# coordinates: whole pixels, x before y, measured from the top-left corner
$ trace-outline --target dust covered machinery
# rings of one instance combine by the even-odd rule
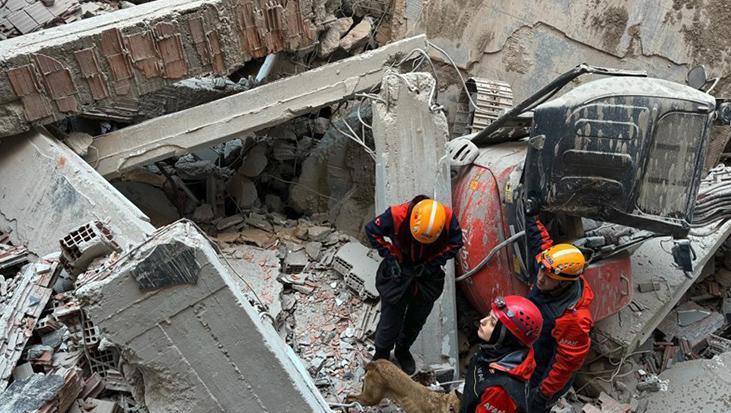
[[[684,268],[690,265],[691,248],[685,238],[691,227],[713,120],[728,122],[724,117],[725,103],[698,89],[665,80],[649,78],[642,72],[609,69],[580,65],[558,78],[477,133],[451,141],[449,151],[457,166],[452,201],[464,230],[465,245],[458,259],[457,272],[462,290],[475,308],[485,313],[494,297],[507,294],[526,294],[531,280],[527,270],[529,259],[523,235],[525,209],[538,209],[557,240],[571,241],[583,250],[589,262],[585,275],[597,294],[591,308],[596,321],[617,312],[632,299],[631,251],[646,239],[660,235],[671,235],[677,240],[672,252],[678,265]],[[550,100],[563,86],[585,73],[609,76],[580,85],[557,98]]]

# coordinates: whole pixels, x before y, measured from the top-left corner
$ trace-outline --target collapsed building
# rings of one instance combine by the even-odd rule
[[[502,208],[466,192],[469,184],[506,201],[522,168],[525,142],[500,144],[495,121],[574,64],[582,61],[646,70],[653,76],[685,84],[687,71],[696,63],[717,78],[714,96],[727,91],[727,66],[699,42],[717,28],[718,4],[684,5],[660,0],[663,20],[646,5],[558,3],[581,23],[571,27],[569,18],[544,5],[474,4],[461,8],[454,2],[183,1],[161,0],[138,5],[110,3],[96,10],[123,9],[37,32],[41,28],[76,20],[78,3],[3,3],[0,26],[9,39],[0,42],[1,86],[0,136],[2,345],[0,406],[6,411],[89,412],[362,410],[362,406],[344,404],[345,395],[359,391],[380,310],[373,278],[380,259],[363,241],[362,226],[384,207],[422,192],[459,208],[472,201],[480,207],[467,211],[469,240],[494,238],[502,247],[472,256],[463,253],[456,268],[449,264],[447,286],[415,347],[425,383],[447,391],[457,382],[475,344],[471,324],[481,311],[475,286],[483,257],[501,271],[516,264],[503,246],[518,250],[519,228],[505,227],[487,211]],[[605,254],[599,318],[592,333],[593,349],[561,411],[650,411],[723,407],[731,386],[725,367],[731,350],[728,239],[731,229],[722,199],[729,175],[722,162],[729,137],[727,126],[715,126],[701,157],[705,160],[690,239],[695,257],[690,268],[679,268],[668,233],[650,236],[644,228],[557,216],[557,230]],[[450,166],[447,141],[485,130],[480,154]],[[481,167],[490,172],[506,166],[506,173],[483,185]],[[526,288],[517,275],[504,287],[517,293]],[[513,126],[517,137],[526,136],[524,124]],[[501,23],[484,29],[480,18]],[[386,401],[377,411],[398,409]],[[567,89],[585,84],[578,77]],[[652,35],[659,25],[672,28]]]

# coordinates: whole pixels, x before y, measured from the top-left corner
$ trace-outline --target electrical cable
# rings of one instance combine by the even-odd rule
[[[428,40],[427,43],[429,46],[434,48],[445,56],[449,61],[455,69],[459,77],[465,91],[468,99],[471,105],[476,109],[478,108],[476,104],[473,100],[468,89],[465,81],[458,67],[454,61],[448,53],[438,46]]]

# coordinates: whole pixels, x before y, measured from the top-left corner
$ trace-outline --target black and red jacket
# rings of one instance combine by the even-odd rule
[[[461,400],[460,413],[522,413],[527,412],[527,383],[534,371],[535,366],[534,349],[521,348],[495,358],[489,351],[481,349],[472,359],[465,377],[464,393]]]
[[[531,289],[528,298],[534,302],[541,312],[544,321],[540,337],[533,346],[536,354],[536,370],[531,380],[531,388],[538,387],[546,399],[551,399],[558,393],[563,393],[573,381],[576,371],[580,369],[590,349],[591,340],[589,335],[593,322],[589,306],[595,294],[583,276],[570,287],[558,295],[545,294],[534,285]],[[531,257],[536,257],[544,250],[552,246],[553,242],[548,232],[537,216],[526,216],[526,234]],[[537,276],[538,268],[536,264],[533,279]],[[536,259],[530,260],[535,263]]]
[[[430,244],[422,244],[414,239],[410,231],[410,216],[414,205],[426,197],[419,196],[410,202],[392,206],[365,226],[365,230],[368,238],[373,247],[377,249],[380,255],[385,258],[391,256],[397,259],[400,263],[415,264],[424,264],[427,268],[436,269],[444,265],[446,261],[454,257],[463,245],[462,231],[456,218],[451,208],[445,206],[446,218],[445,222],[448,223],[436,241]]]

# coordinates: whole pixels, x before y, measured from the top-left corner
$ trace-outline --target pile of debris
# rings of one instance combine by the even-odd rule
[[[176,158],[126,172],[121,178],[112,181],[113,185],[144,212],[155,226],[166,225],[182,217],[191,219],[208,232],[220,231],[237,224],[235,216],[243,212],[256,209],[289,217],[327,213],[327,219],[340,230],[354,236],[359,236],[367,218],[373,215],[374,181],[374,161],[363,148],[341,131],[356,127],[372,147],[372,135],[360,122],[369,122],[371,114],[370,106],[355,102],[339,108],[323,108],[318,115],[301,117],[285,124]]]
[[[718,364],[722,370],[729,370],[727,365],[731,352],[731,239],[728,239],[704,269],[701,276],[658,326],[651,337],[636,351],[629,354],[618,354],[608,358],[596,353],[590,356],[578,376],[573,400],[578,411],[589,413],[600,412],[659,412],[677,409],[683,398],[694,397],[693,405],[685,406],[692,411],[702,404],[710,411],[723,400],[731,385],[731,378],[718,375]],[[662,278],[658,277],[658,281],[637,285],[640,292],[667,293],[662,287]],[[705,383],[703,392],[697,393],[689,379],[699,383]],[[638,306],[638,302],[633,301],[630,305]],[[674,398],[674,402],[667,401]]]
[[[63,254],[56,253],[31,262],[32,258],[24,248],[0,243],[0,272],[3,278],[0,282],[0,326],[2,341],[0,347],[0,387],[4,390],[0,395],[0,405],[9,411],[70,412],[141,412],[131,394],[131,389],[122,376],[119,353],[103,341],[98,329],[88,320],[73,294],[75,274],[94,257],[110,252],[99,242],[89,239],[88,235],[97,233],[96,229],[103,228],[100,223],[93,231],[91,225],[85,226],[71,234]],[[66,261],[74,252],[76,260]]]
[[[354,238],[336,231],[319,216],[290,220],[277,213],[267,214],[252,212],[246,216],[238,215],[218,221],[217,227],[221,230],[216,237],[220,244],[223,255],[237,273],[247,275],[240,277],[266,306],[280,334],[299,356],[322,393],[330,403],[342,403],[346,395],[359,392],[366,365],[373,351],[372,339],[379,312],[374,277],[380,258]]]

